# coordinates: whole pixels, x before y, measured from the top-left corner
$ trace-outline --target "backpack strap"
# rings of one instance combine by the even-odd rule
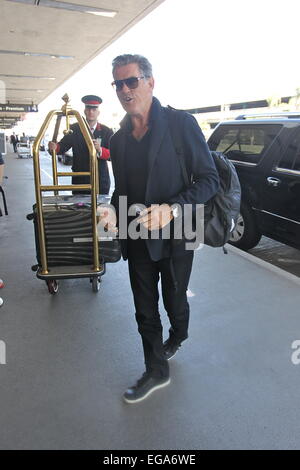
[[[184,182],[186,187],[190,186],[190,182],[189,178],[184,157],[182,135],[182,130],[184,113],[180,111],[175,109],[168,105],[167,112],[169,127],[174,146],[179,161]]]

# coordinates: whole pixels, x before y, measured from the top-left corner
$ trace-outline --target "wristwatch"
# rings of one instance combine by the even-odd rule
[[[174,206],[176,207],[172,207],[171,209],[171,213],[173,216],[175,220],[179,215],[179,211],[178,206]]]

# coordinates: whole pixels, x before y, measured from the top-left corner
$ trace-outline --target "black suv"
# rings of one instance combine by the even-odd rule
[[[218,125],[208,140],[209,149],[223,152],[234,164],[238,173],[242,189],[242,200],[239,220],[230,240],[231,244],[245,250],[252,248],[258,243],[263,235],[296,248],[300,249],[300,113],[282,113],[282,114],[240,115],[236,120],[223,122]]]

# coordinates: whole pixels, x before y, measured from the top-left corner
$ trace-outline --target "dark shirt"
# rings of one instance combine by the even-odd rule
[[[141,140],[135,139],[130,132],[127,134],[125,155],[126,165],[126,174],[127,196],[128,208],[133,204],[145,204],[145,197],[148,172],[148,156],[150,140],[150,131],[148,131]],[[139,239],[135,240],[129,240],[129,252],[131,255],[135,255],[139,257],[143,254],[148,256],[146,246],[144,240]],[[135,217],[129,217],[127,222],[131,222]]]
[[[127,187],[128,207],[133,204],[145,204],[145,197],[148,168],[148,155],[150,139],[150,132],[148,131],[139,142],[131,134],[127,134],[125,155],[126,163],[126,181]]]

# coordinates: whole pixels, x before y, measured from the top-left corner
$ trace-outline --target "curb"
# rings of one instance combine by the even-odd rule
[[[300,286],[300,278],[293,274],[287,272],[281,268],[278,267],[271,264],[266,261],[259,258],[249,253],[244,251],[229,244],[225,244],[226,248],[230,251],[236,254],[245,258],[253,263],[257,264],[270,271],[295,283]]]

